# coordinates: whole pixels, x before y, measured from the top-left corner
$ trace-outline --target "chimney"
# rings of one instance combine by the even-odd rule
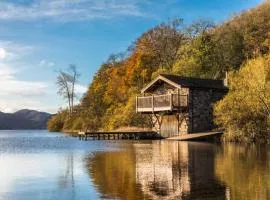
[[[228,71],[226,69],[225,76],[225,77],[223,81],[224,86],[228,87]]]

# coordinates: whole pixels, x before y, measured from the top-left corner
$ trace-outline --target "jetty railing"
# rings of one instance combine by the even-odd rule
[[[188,95],[172,94],[167,94],[163,95],[154,95],[150,96],[136,97],[136,111],[139,112],[148,112],[167,111],[171,111],[175,110],[184,109],[188,107]]]

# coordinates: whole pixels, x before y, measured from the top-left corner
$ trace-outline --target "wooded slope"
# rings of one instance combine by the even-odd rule
[[[50,130],[73,129],[111,130],[124,126],[149,126],[148,121],[145,117],[135,113],[135,96],[140,93],[141,88],[160,73],[171,73],[186,76],[219,79],[223,79],[226,71],[235,72],[250,59],[269,54],[270,40],[270,4],[266,2],[257,7],[248,11],[244,12],[222,24],[216,25],[207,21],[200,20],[190,25],[186,26],[181,18],[161,24],[145,32],[130,46],[126,52],[110,56],[108,60],[100,67],[82,100],[80,105],[78,105],[76,114],[70,115],[65,111],[61,111],[58,115],[53,118],[48,125]]]

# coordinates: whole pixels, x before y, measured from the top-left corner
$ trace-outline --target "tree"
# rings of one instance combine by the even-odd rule
[[[70,65],[66,72],[61,70],[60,70],[58,75],[57,78],[58,94],[62,96],[63,98],[67,100],[68,104],[69,113],[71,114],[73,113],[74,103],[74,99],[76,98],[75,89],[75,85],[78,81],[78,79],[80,76],[80,75],[77,71],[77,69],[75,65]]]
[[[245,62],[261,55],[267,55],[270,51],[270,11],[270,3],[265,3],[255,8],[241,14],[222,24],[214,26],[211,22],[203,20],[196,21],[188,27],[184,26],[182,19],[168,21],[148,30],[137,39],[125,53],[111,55],[108,60],[103,64],[95,75],[86,93],[81,100],[80,107],[80,113],[76,112],[72,116],[66,115],[68,119],[63,120],[66,128],[73,127],[95,130],[114,129],[123,126],[143,126],[144,118],[136,113],[134,108],[135,104],[134,98],[144,86],[160,73],[173,73],[181,75],[205,78],[223,79],[227,70],[231,76],[231,90],[228,96],[218,105],[217,120],[222,127],[234,129],[234,134],[242,138],[252,137],[252,133],[265,133],[267,129],[268,100],[262,95],[255,97],[254,93],[259,94],[252,85],[247,85],[248,81],[252,79],[252,73],[261,73],[261,66],[256,62],[253,67],[249,66],[250,73],[242,69]],[[74,78],[69,72],[59,73],[59,93],[68,101],[72,111],[74,95],[72,94],[73,88],[69,81]],[[237,92],[233,92],[232,88],[236,88]],[[247,80],[245,84],[243,77]],[[250,83],[255,84],[256,80]],[[256,77],[265,77],[261,75]]]
[[[215,45],[214,54],[216,55],[215,58],[216,59],[218,64],[218,68],[216,69],[215,76],[217,78],[224,78],[225,72],[228,71],[235,70],[239,69],[241,65],[245,58],[244,55],[244,37],[241,32],[238,28],[234,26],[225,25],[221,27],[219,27],[214,31],[213,36],[213,41]]]
[[[192,24],[185,28],[185,30],[184,30],[189,40],[193,40],[194,39],[200,35],[205,33],[209,31],[209,29],[213,29],[215,26],[215,25],[212,21],[201,19],[200,20],[194,21]]]
[[[167,23],[162,23],[150,30],[143,34],[137,43],[139,48],[148,53],[153,55],[153,59],[152,59],[154,67],[159,68],[159,67],[164,68],[171,72],[173,64],[177,60],[179,56],[178,54],[178,50],[181,45],[185,43],[186,39],[187,39],[185,34],[183,31],[183,19],[178,19],[170,21]]]
[[[65,120],[67,115],[67,111],[65,110],[60,110],[58,113],[50,118],[47,123],[47,127],[50,132],[57,132],[62,131],[63,128],[65,124]]]
[[[230,136],[234,139],[242,141],[244,140],[253,141],[261,140],[265,141],[269,138],[270,124],[270,54],[265,57],[260,57],[251,60],[241,67],[239,71],[230,74],[229,82],[230,90],[227,96],[216,105],[215,108],[216,123],[226,128],[227,131],[231,133]]]
[[[216,44],[213,40],[212,34],[208,31],[205,30],[199,34],[195,33],[194,34],[198,35],[187,42],[187,43],[179,48],[179,58],[174,64],[173,68],[173,72],[181,75],[188,76],[207,78],[216,78],[215,75],[218,69],[219,63],[215,51]],[[195,30],[198,31],[198,29]]]

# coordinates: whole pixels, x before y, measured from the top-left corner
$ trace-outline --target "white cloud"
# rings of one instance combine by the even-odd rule
[[[88,88],[87,86],[77,84],[76,86],[75,84],[75,92],[79,94],[83,94],[86,93],[86,92]]]
[[[47,87],[48,87],[46,83],[40,82],[36,82],[23,80],[19,80],[16,76],[23,72],[25,69],[21,63],[22,61],[22,57],[32,51],[32,47],[26,45],[16,44],[12,42],[8,41],[0,41],[0,49],[6,49],[2,53],[2,58],[6,58],[1,60],[0,61],[0,96],[2,99],[10,96],[23,97],[43,96],[45,92]],[[1,50],[0,53],[1,55]]]
[[[4,60],[7,56],[7,53],[5,49],[0,47],[0,60]]]
[[[111,18],[119,16],[144,16],[143,12],[141,11],[140,4],[147,2],[148,1],[134,0],[33,0],[30,4],[24,5],[22,3],[0,2],[0,19],[3,20],[27,20],[25,21],[40,19],[50,19],[56,21],[70,21],[87,20],[103,18]]]
[[[19,44],[11,41],[0,41],[0,48],[4,49],[4,53],[2,53],[4,59],[0,59],[0,111],[5,112],[13,112],[25,108],[38,110],[45,111],[53,113],[58,109],[57,102],[61,102],[61,98],[56,96],[56,87],[54,83],[42,81],[42,76],[38,75],[41,80],[33,81],[25,77],[29,76],[32,73],[28,71],[35,67],[39,67],[39,65],[43,65],[47,67],[53,67],[55,63],[47,60],[42,60],[34,66],[29,65],[28,57],[31,58],[35,52],[36,48],[35,47],[23,44]],[[83,91],[83,87],[79,87],[79,91]],[[43,69],[38,69],[42,73]]]
[[[5,80],[0,80],[1,89],[0,92],[0,96],[7,96],[14,95],[27,97],[28,95],[29,97],[36,96],[40,96],[44,95],[45,91],[48,85],[42,82],[38,82],[24,81],[12,79],[7,79]]]
[[[18,44],[11,41],[6,41],[0,40],[0,62],[2,59],[2,64],[3,62],[3,61],[8,62],[12,61],[17,60],[30,53],[32,53],[35,48],[33,46],[22,44]],[[2,58],[1,60],[1,56],[2,54]]]
[[[0,111],[3,112],[10,113],[15,112],[21,109],[27,109],[40,110],[41,106],[40,102],[26,98],[10,99],[6,99],[0,98]]]
[[[17,70],[16,70],[13,68],[11,68],[2,63],[0,63],[0,78],[1,80],[5,80],[12,79]]]
[[[21,72],[21,71],[7,65],[0,64],[0,111],[5,112],[12,112],[16,111],[20,109],[26,108],[38,110],[42,109],[43,103],[37,98],[41,99],[45,96],[49,86],[46,82],[39,82],[20,80],[17,79],[17,74]]]

